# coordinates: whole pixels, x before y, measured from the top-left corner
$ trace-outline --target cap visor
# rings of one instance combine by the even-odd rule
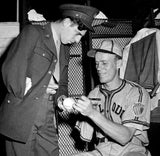
[[[88,30],[94,33],[95,32],[93,28],[90,24],[86,23],[86,21],[82,19],[81,18],[81,22],[85,25]]]
[[[87,56],[91,57],[95,57],[95,54],[98,52],[107,53],[116,55],[120,58],[123,58],[121,56],[116,54],[116,53],[106,50],[102,49],[92,49],[88,51]]]
[[[95,57],[96,51],[96,49],[92,49],[88,51],[87,56],[90,57]]]

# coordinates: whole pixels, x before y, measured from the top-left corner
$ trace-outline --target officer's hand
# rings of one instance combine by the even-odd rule
[[[53,85],[49,84],[47,88],[47,93],[50,94],[56,94],[56,92],[59,86],[55,84],[56,85]]]
[[[57,100],[57,104],[59,108],[63,111],[66,111],[66,109],[63,105],[63,103],[64,99],[68,98],[64,95],[61,95]]]

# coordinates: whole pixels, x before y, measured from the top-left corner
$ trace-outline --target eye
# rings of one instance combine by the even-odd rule
[[[108,62],[103,62],[101,63],[105,66],[108,65]]]
[[[84,24],[80,23],[79,22],[78,29],[80,31],[87,30],[87,28]]]
[[[99,62],[95,62],[96,67],[100,67],[99,66],[103,67],[104,66],[108,66],[109,63],[105,61],[101,61]]]
[[[83,28],[80,24],[78,27],[78,30],[82,31],[83,29]]]

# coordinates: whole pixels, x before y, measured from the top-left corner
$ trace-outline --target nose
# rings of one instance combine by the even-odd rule
[[[78,36],[75,38],[75,42],[78,43],[79,43],[82,37],[83,36]]]
[[[96,66],[97,70],[100,70],[101,65],[99,64],[101,63],[97,63]]]
[[[98,72],[104,69],[104,67],[102,63],[98,63],[96,66],[96,68]]]

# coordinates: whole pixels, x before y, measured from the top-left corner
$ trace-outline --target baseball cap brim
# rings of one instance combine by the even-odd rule
[[[122,58],[122,57],[111,51],[106,50],[102,49],[92,49],[88,51],[87,56],[90,57],[94,58],[97,52],[107,53],[116,55],[121,58]]]

